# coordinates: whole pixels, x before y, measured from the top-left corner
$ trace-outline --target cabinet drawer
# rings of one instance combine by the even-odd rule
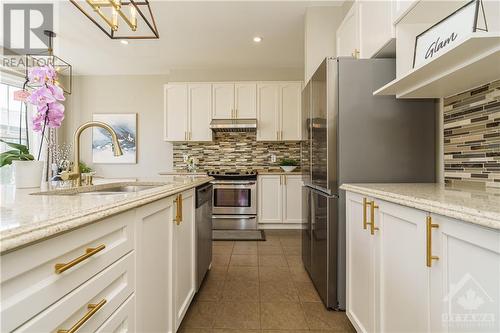
[[[103,324],[113,313],[133,292],[135,288],[135,253],[131,252],[123,258],[113,264],[36,316],[17,329],[16,332],[52,332],[60,330],[69,330],[74,327],[79,322],[83,322],[77,332],[93,332]],[[93,309],[89,307],[90,304],[97,305],[102,305]]]
[[[118,332],[122,333],[131,332],[136,332],[135,323],[135,294],[132,294],[98,329],[95,333],[103,333]]]
[[[13,330],[94,276],[133,249],[134,239],[134,232],[133,223],[135,216],[134,212],[130,211],[56,237],[6,254],[1,257],[1,269],[2,273],[0,278],[1,300],[1,331],[5,332]],[[55,264],[69,263],[85,254],[88,248],[96,249],[95,253],[58,275],[55,270]]]

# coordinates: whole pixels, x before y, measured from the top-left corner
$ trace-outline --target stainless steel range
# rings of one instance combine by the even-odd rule
[[[247,170],[229,171],[215,170],[207,173],[216,179],[212,181],[213,187],[213,198],[212,202],[213,208],[213,213],[212,217],[213,221],[213,229],[245,230],[252,229],[257,229],[257,221],[256,217],[257,211],[257,172],[253,170]]]

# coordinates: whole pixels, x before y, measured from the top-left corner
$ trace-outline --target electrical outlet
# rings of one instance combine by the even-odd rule
[[[184,154],[183,157],[183,162],[187,162],[187,161],[189,157],[189,155],[188,154]]]
[[[276,161],[277,159],[275,154],[271,154],[271,161],[272,163],[276,163]]]

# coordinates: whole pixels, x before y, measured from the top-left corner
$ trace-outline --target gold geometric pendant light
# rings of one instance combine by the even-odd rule
[[[130,0],[126,1],[118,0],[70,0],[78,9],[103,31],[106,35],[112,39],[158,39],[159,35],[149,2],[148,0]]]

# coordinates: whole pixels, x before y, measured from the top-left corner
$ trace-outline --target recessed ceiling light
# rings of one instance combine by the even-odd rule
[[[253,39],[254,42],[259,43],[261,42],[263,38],[259,36],[255,36]]]
[[[120,40],[121,43],[125,45],[128,45],[130,43],[126,40]]]

